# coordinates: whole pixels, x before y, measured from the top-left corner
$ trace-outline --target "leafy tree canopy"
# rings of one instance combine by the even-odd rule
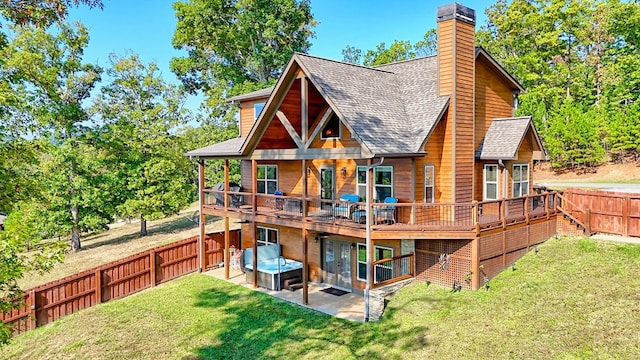
[[[193,0],[186,2],[175,2],[174,7],[178,21],[172,44],[177,48],[187,50],[189,56],[171,59],[171,67],[188,91],[193,92],[201,90],[205,93],[211,117],[222,117],[230,111],[224,102],[225,98],[250,89],[262,88],[275,83],[285,65],[294,52],[306,52],[310,46],[309,39],[314,36],[313,29],[316,23],[311,13],[310,1],[306,0]]]

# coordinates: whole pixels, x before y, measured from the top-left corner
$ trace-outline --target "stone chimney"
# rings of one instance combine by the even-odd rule
[[[443,167],[441,175],[448,171],[450,175],[451,192],[447,194],[450,201],[459,203],[472,201],[474,192],[474,169],[475,151],[474,147],[475,47],[475,10],[456,3],[440,6],[437,10],[438,86],[439,96],[450,96],[450,103],[446,121],[445,140],[445,145],[443,149]],[[444,165],[450,162],[450,168]],[[443,184],[443,190],[449,186]],[[449,179],[442,178],[448,183]]]

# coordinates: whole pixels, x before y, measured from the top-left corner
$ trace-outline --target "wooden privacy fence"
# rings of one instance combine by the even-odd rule
[[[624,193],[600,191],[568,189],[563,192],[563,197],[569,200],[568,209],[570,213],[578,218],[583,214],[588,214],[588,218],[584,219],[585,223],[589,224],[590,232],[601,232],[626,236],[640,237],[640,193]]]
[[[2,321],[12,327],[14,334],[19,334],[54,321],[61,317],[100,303],[120,298],[198,270],[198,235],[177,242],[150,249],[140,253],[39,286],[25,291],[23,303],[20,307],[7,313],[0,314]],[[215,267],[224,261],[224,231],[205,235],[205,268]],[[230,244],[239,247],[240,243],[240,230],[234,230],[230,233]]]

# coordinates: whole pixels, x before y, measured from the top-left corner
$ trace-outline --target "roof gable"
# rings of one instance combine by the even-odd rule
[[[517,152],[521,145],[527,134],[531,132],[533,138],[536,145],[542,150],[542,144],[533,124],[530,116],[525,117],[520,117],[497,119],[493,120],[485,136],[476,153],[476,157],[482,160],[512,160],[517,158]]]

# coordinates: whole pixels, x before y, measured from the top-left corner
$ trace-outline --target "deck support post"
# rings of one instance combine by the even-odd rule
[[[203,211],[204,207],[204,198],[205,176],[205,167],[204,160],[198,160],[199,174],[199,223],[200,227],[198,248],[199,248],[198,254],[199,256],[199,267],[198,271],[203,272],[206,266],[205,259],[205,248],[204,244],[205,230],[205,216]]]
[[[479,287],[480,279],[480,258],[479,247],[480,237],[476,236],[472,241],[472,245],[471,254],[472,252],[471,266],[473,273],[471,276],[471,288],[476,291]]]
[[[309,302],[308,295],[308,280],[309,276],[308,271],[308,231],[305,227],[302,231],[303,243],[303,267],[302,271],[303,279],[303,304],[307,306]]]
[[[224,220],[224,266],[225,278],[227,281],[230,277],[230,255],[229,222],[229,217],[225,215]],[[224,201],[225,211],[228,211],[229,203],[229,160],[225,158],[224,163]]]
[[[258,248],[257,243],[257,225],[255,221],[252,222],[253,236],[253,250],[252,263],[253,285],[252,283],[253,288],[257,288],[258,286],[257,255]],[[254,206],[255,208],[255,204],[254,202]]]
[[[373,188],[371,185],[371,176],[375,168],[383,164],[384,158],[382,156],[377,163],[372,164],[371,158],[367,160],[366,185],[367,192],[366,201],[366,221],[365,225],[366,229],[366,237],[365,241],[366,255],[366,284],[364,292],[364,321],[369,322],[369,298],[372,281],[372,270],[373,248],[371,232],[371,222],[373,218],[372,207]]]
[[[230,244],[229,217],[225,215],[224,220],[224,236],[225,246],[224,254],[225,274],[225,278],[227,281],[230,277]]]

